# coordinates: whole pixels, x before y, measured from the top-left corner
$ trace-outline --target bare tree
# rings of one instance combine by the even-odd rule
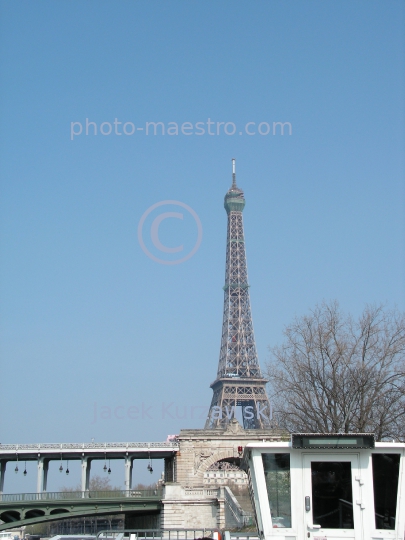
[[[96,475],[90,478],[89,487],[89,491],[119,491],[123,489],[118,486],[112,486],[110,482],[110,477],[103,477],[99,475]],[[156,489],[157,484],[155,483],[147,484],[139,483],[132,487],[132,490],[151,490]],[[73,487],[66,487],[66,486],[59,488],[59,491],[64,492],[77,492],[82,490],[80,483]]]
[[[103,477],[96,475],[90,478],[89,487],[89,491],[116,491],[122,488],[111,486],[109,477]],[[62,492],[75,492],[83,490],[80,483],[73,487],[61,487],[60,490]]]
[[[405,315],[395,310],[385,310],[383,306],[367,306],[357,321],[340,311],[339,304],[335,301],[318,306],[308,315],[297,318],[284,330],[285,342],[280,346],[271,348],[271,357],[267,370],[274,412],[281,426],[292,432],[374,432],[377,440],[391,438],[405,441]]]

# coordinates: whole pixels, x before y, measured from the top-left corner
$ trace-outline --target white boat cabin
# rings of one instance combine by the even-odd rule
[[[290,442],[273,442],[251,443],[246,446],[244,457],[255,510],[259,534],[262,539],[267,540],[277,538],[281,540],[404,540],[405,520],[405,443],[375,443],[373,434],[293,434]]]

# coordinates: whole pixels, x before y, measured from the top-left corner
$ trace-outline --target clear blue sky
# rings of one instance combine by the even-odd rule
[[[222,315],[226,229],[223,198],[231,182],[231,158],[237,158],[237,178],[247,197],[244,214],[252,310],[260,361],[264,368],[270,346],[280,343],[284,326],[323,300],[338,299],[343,309],[357,315],[367,303],[382,302],[405,309],[404,220],[404,4],[400,1],[190,1],[1,1],[1,14],[1,298],[1,442],[122,441],[162,440],[186,427],[203,427],[204,421],[192,407],[209,406],[218,361]],[[201,221],[204,239],[195,255],[180,265],[159,264],[147,257],[139,245],[137,229],[141,217],[153,204],[172,199],[192,207]],[[146,231],[160,211],[184,212],[184,219],[165,219],[158,230],[162,244],[190,251],[197,237],[196,223],[183,207],[163,206],[151,212],[145,222]],[[146,122],[186,124],[184,134],[146,135]],[[290,122],[293,134],[272,134],[273,122]],[[143,418],[130,418],[129,406],[148,409]],[[6,479],[6,491],[23,489],[18,481]],[[159,255],[146,233],[145,242],[154,255]],[[204,122],[205,134],[197,135],[196,122]],[[97,136],[92,125],[85,134],[86,118],[97,125]],[[208,135],[207,120],[215,123]],[[160,254],[167,261],[176,255]]]

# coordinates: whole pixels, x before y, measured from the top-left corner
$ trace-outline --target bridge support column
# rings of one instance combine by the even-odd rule
[[[0,497],[1,499],[4,489],[4,484],[6,467],[7,461],[5,460],[1,460],[0,463]]]
[[[127,492],[132,489],[132,477],[133,461],[133,457],[127,455],[125,458],[125,488]],[[127,496],[129,496],[129,493],[127,493]]]
[[[81,483],[82,497],[86,497],[85,492],[89,491],[90,480],[91,460],[91,459],[82,455],[81,468],[82,466],[81,479]]]
[[[47,488],[47,480],[49,464],[49,459],[47,459],[43,457],[39,457],[38,459],[38,463],[37,486],[37,493],[41,493],[46,492]]]

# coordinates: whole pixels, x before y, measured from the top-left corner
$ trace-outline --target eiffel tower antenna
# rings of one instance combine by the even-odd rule
[[[232,188],[236,188],[236,168],[235,164],[236,162],[235,158],[232,158]]]
[[[224,287],[224,305],[221,343],[217,377],[211,385],[213,396],[208,417],[204,429],[225,428],[235,415],[236,408],[241,407],[242,411],[243,425],[244,429],[269,429],[272,425],[271,419],[272,413],[266,390],[267,380],[262,376],[256,349],[251,312],[242,214],[245,204],[244,193],[236,184],[235,159],[232,159],[232,186],[225,195],[224,206],[228,217],[225,286]]]

